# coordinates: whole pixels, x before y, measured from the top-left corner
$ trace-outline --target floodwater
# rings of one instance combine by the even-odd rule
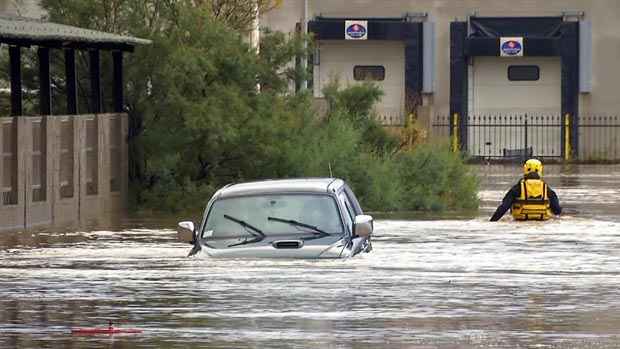
[[[619,348],[620,340],[620,166],[546,167],[546,178],[559,195],[567,215],[546,223],[534,222],[516,223],[507,218],[495,224],[486,221],[506,189],[517,180],[518,167],[480,166],[482,207],[477,217],[455,219],[377,220],[373,251],[348,260],[324,261],[264,260],[213,260],[205,257],[185,258],[190,246],[175,241],[175,235],[169,222],[142,218],[126,222],[123,228],[113,231],[25,234],[0,236],[0,348],[381,348]],[[110,318],[121,327],[141,328],[142,334],[83,336],[71,335],[71,327],[105,326]]]

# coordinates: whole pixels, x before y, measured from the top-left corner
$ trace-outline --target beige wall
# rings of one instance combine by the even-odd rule
[[[404,110],[405,90],[405,81],[403,73],[405,69],[404,48],[404,43],[400,41],[351,41],[345,42],[324,40],[318,44],[321,64],[315,66],[314,93],[315,97],[322,97],[322,89],[334,81],[338,81],[341,86],[348,86],[358,83],[354,77],[354,66],[371,66],[376,65],[385,67],[385,80],[372,82],[382,89],[383,95],[375,107],[380,122],[384,125],[403,125],[402,115]]]
[[[592,93],[588,95],[583,95],[581,101],[581,111],[589,114],[609,114],[618,115],[620,110],[620,98],[618,98],[617,86],[620,80],[620,69],[617,65],[620,57],[620,1],[614,0],[595,0],[587,2],[590,6],[586,16],[592,21],[593,41],[592,59],[593,57]]]
[[[620,80],[620,69],[616,66],[620,52],[620,1],[616,0],[384,0],[380,1],[362,0],[337,1],[329,0],[308,0],[308,17],[311,19],[320,14],[324,16],[352,18],[361,17],[399,17],[407,13],[424,12],[428,13],[428,20],[434,22],[436,35],[435,50],[436,65],[434,73],[435,79],[435,92],[427,101],[436,115],[445,115],[449,112],[450,58],[449,24],[455,20],[466,20],[469,15],[475,14],[479,16],[561,16],[563,11],[585,11],[585,20],[591,20],[593,29],[593,62],[592,93],[582,94],[580,100],[580,114],[617,114],[620,109],[620,98],[617,98],[616,86]],[[296,23],[303,20],[304,0],[286,0],[282,7],[264,15],[260,26],[267,26],[277,30],[292,31]]]
[[[22,231],[37,228],[63,228],[102,224],[125,212],[127,199],[127,145],[125,141],[127,136],[127,114],[100,114],[94,115],[0,118],[0,123],[3,127],[16,124],[17,137],[12,137],[11,141],[6,140],[7,133],[0,132],[0,151],[7,153],[17,138],[17,168],[7,170],[4,162],[0,162],[0,184],[9,172],[17,174],[17,204],[6,204],[0,199],[0,232],[13,231]],[[36,135],[32,133],[33,123],[43,120],[46,149],[45,158],[45,200],[37,202],[33,200],[33,183],[37,182],[32,150]],[[66,184],[67,174],[60,169],[66,164],[67,156],[73,159],[72,166],[64,171],[72,171],[72,196],[61,195],[61,185]],[[96,194],[88,190],[86,180],[92,173],[96,174]],[[97,126],[92,140],[86,136],[87,123],[92,123]],[[73,132],[62,134],[62,123],[72,124]],[[94,149],[96,162],[89,162],[89,149]],[[112,190],[111,181],[113,177],[119,180],[116,190]],[[72,143],[72,153],[65,151],[67,142]],[[112,128],[116,119],[119,127]],[[113,151],[112,142],[116,143],[116,150]],[[113,166],[113,159],[120,166]],[[117,158],[112,157],[114,152],[118,154]]]
[[[0,0],[0,15],[9,16],[18,16],[34,18],[41,18],[44,13],[41,9],[39,3],[41,2],[38,0]]]

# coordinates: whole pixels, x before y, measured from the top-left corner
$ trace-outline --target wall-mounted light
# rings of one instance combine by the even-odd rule
[[[426,20],[428,17],[428,13],[426,12],[406,12],[403,17],[407,22],[422,21]]]
[[[578,21],[584,18],[585,16],[585,12],[583,11],[572,10],[570,11],[562,11],[562,16],[564,21]]]

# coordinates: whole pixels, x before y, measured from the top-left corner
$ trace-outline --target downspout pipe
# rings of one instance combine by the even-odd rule
[[[304,0],[302,30],[304,34],[307,34],[308,32],[309,13],[308,4],[309,0]],[[302,59],[302,68],[304,72],[308,72],[308,59]],[[305,78],[302,83],[302,89],[307,89],[308,87],[308,80],[309,79]],[[308,45],[306,41],[304,41],[304,51],[307,51],[308,47]]]
[[[252,23],[252,29],[250,35],[250,45],[257,55],[260,53],[260,18],[259,5],[258,0],[254,0],[254,17]],[[261,88],[260,83],[257,83],[256,90],[260,92]]]

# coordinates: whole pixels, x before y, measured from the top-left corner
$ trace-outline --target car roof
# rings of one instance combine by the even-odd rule
[[[267,180],[248,182],[229,185],[219,190],[216,194],[217,198],[221,198],[238,196],[264,194],[285,193],[327,193],[331,190],[336,190],[345,184],[341,179],[333,178],[297,178],[295,179],[289,179]]]

